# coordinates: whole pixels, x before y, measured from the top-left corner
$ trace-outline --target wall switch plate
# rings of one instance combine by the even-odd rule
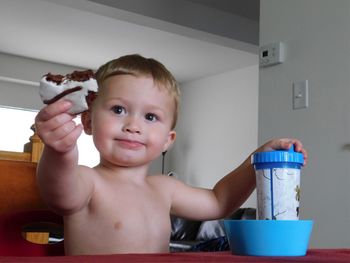
[[[309,106],[308,81],[309,80],[303,80],[301,81],[293,82],[293,109],[297,109],[306,108]]]
[[[260,66],[260,67],[264,67],[271,66],[282,63],[285,59],[285,44],[281,42],[277,42],[269,44],[260,47],[259,52],[260,62],[259,60]]]

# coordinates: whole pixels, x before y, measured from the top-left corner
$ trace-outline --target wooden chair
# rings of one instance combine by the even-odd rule
[[[61,217],[48,210],[40,196],[36,180],[36,168],[43,148],[43,144],[33,128],[34,133],[30,138],[30,142],[25,145],[23,152],[0,151],[0,251],[0,255],[13,256],[36,256],[59,255],[64,255],[63,242],[55,244],[48,244],[50,239],[50,233],[52,229],[57,232],[57,226],[63,226],[63,221]]]
[[[31,128],[34,133],[29,139],[31,141],[24,145],[24,150],[23,152],[1,151],[0,149],[0,160],[7,160],[18,161],[36,163],[39,161],[43,148],[43,144],[40,139],[38,135],[36,134],[34,124]]]

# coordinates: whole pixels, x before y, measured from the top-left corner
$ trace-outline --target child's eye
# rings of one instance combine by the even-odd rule
[[[114,105],[111,109],[113,112],[119,115],[124,114],[126,111],[124,107],[117,105],[115,107]]]
[[[147,113],[145,117],[148,121],[150,121],[154,122],[158,120],[159,119],[158,116],[152,113]]]

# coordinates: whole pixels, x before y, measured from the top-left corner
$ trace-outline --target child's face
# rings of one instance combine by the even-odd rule
[[[122,166],[135,166],[145,164],[156,158],[172,144],[176,136],[175,131],[171,130],[174,108],[174,102],[167,91],[158,88],[151,77],[142,76],[138,77],[130,75],[116,75],[105,80],[100,88],[98,96],[93,106],[91,114],[91,127],[90,131],[93,135],[95,144],[101,155],[101,159]]]

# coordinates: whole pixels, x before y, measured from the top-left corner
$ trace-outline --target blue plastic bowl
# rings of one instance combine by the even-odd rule
[[[306,254],[311,233],[313,224],[313,220],[224,220],[225,230],[232,254],[256,256],[303,256]]]

